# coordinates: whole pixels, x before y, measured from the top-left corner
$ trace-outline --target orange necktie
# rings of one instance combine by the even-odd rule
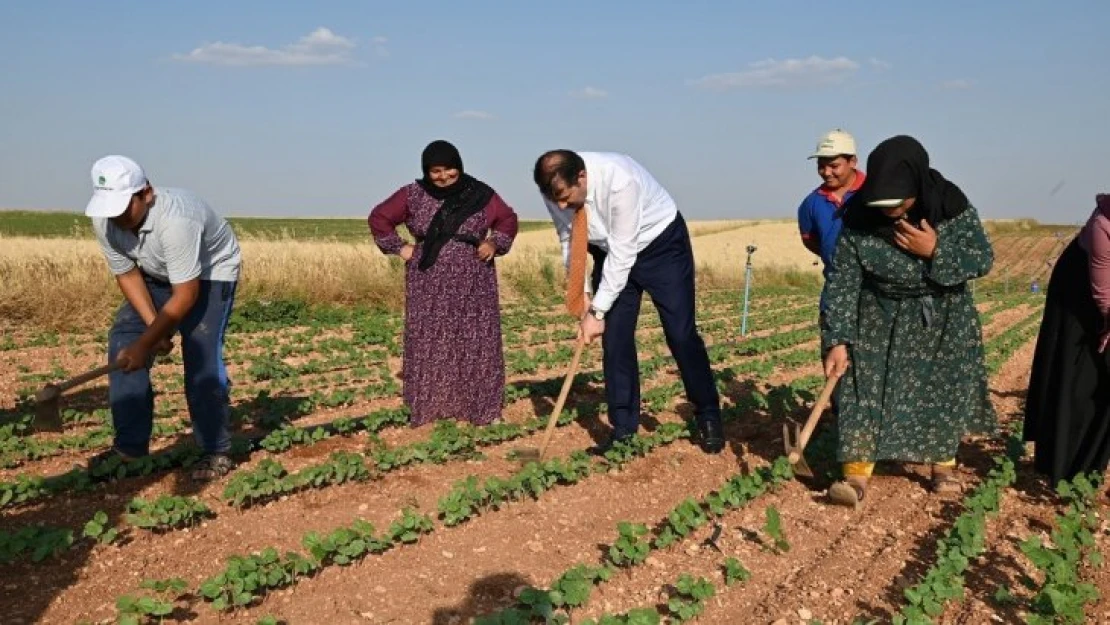
[[[571,230],[569,264],[566,292],[566,303],[568,312],[576,318],[581,318],[587,313],[584,293],[587,256],[588,233],[586,207],[584,206],[575,211]]]

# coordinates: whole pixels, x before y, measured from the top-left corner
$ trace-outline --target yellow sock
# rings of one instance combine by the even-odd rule
[[[945,461],[933,463],[939,466],[950,467],[955,467],[957,463],[955,458]]]
[[[850,462],[842,464],[842,469],[845,477],[867,478],[871,477],[873,471],[875,466],[875,462]]]

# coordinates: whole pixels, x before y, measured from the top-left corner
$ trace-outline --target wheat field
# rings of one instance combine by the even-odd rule
[[[403,267],[396,258],[383,255],[370,240],[355,242],[245,236],[240,238],[244,262],[240,298],[269,300],[294,299],[317,303],[372,306],[396,309],[403,305]],[[0,317],[7,326],[28,326],[64,329],[102,326],[121,298],[94,241],[87,238],[51,238],[0,236],[0,281],[4,292],[0,302]],[[700,288],[734,288],[743,277],[746,245],[755,244],[759,249],[752,260],[761,281],[816,280],[815,257],[801,245],[793,222],[695,221],[690,223]],[[497,261],[503,301],[510,302],[523,298],[547,297],[560,291],[563,274],[560,247],[553,228],[520,232],[510,253]]]

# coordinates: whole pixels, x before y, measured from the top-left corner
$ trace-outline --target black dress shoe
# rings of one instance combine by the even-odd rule
[[[587,448],[586,453],[593,456],[602,456],[612,448],[616,443],[626,441],[632,438],[633,435],[628,435],[618,436],[612,435],[597,445]]]
[[[722,451],[725,443],[721,423],[719,419],[701,421],[698,425],[699,441],[700,448],[707,454],[716,454]]]

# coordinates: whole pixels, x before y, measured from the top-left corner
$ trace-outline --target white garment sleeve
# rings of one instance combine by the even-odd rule
[[[609,204],[610,214],[609,233],[607,241],[608,251],[602,270],[602,276],[596,296],[592,299],[592,307],[606,313],[627,284],[629,273],[637,258],[641,218],[640,203],[641,187],[634,178],[629,177],[610,191]]]
[[[126,273],[133,269],[137,266],[135,262],[113,247],[110,242],[106,231],[107,225],[99,224],[94,229],[96,240],[111,272],[115,277]]]

